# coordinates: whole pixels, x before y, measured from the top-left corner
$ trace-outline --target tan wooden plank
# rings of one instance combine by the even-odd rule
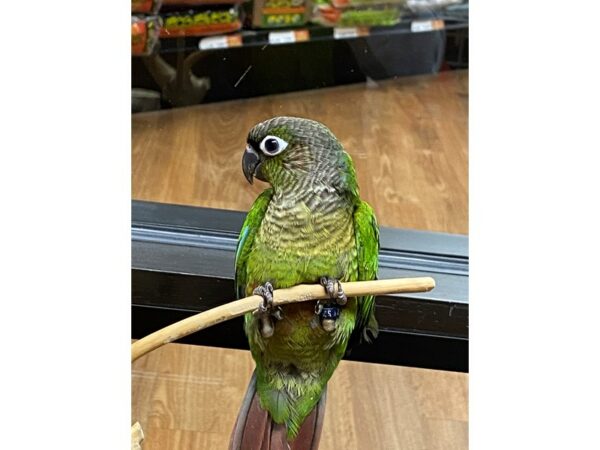
[[[468,407],[468,374],[346,361],[342,361],[329,383],[327,407],[320,450],[349,449],[401,449],[418,450],[441,449],[467,449]],[[226,449],[239,407],[254,365],[248,351],[177,344],[169,344],[139,359],[132,366],[132,423],[139,420],[144,432],[143,449]]]
[[[355,161],[363,198],[372,204],[382,225],[397,227],[468,234],[468,160],[467,156],[468,124],[468,72],[445,72],[438,75],[414,77],[381,82],[376,89],[364,84],[211,104],[134,115],[132,119],[132,185],[133,199],[239,210],[248,210],[254,200],[267,185],[258,181],[253,187],[248,185],[241,171],[241,160],[247,134],[252,126],[262,120],[278,115],[292,115],[311,118],[323,122],[336,134]]]

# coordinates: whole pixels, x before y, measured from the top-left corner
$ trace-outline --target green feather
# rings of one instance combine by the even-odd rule
[[[372,280],[377,278],[379,246],[379,230],[375,215],[371,207],[368,203],[361,201],[355,211],[354,216],[356,241],[358,250],[358,280]],[[378,329],[374,314],[374,297],[371,295],[358,298],[359,305],[357,310],[356,327],[353,332],[350,345],[363,339],[368,342],[371,342],[371,336],[376,337],[378,333]]]
[[[260,194],[252,206],[246,217],[241,230],[236,250],[235,265],[235,273],[234,284],[236,291],[237,298],[243,298],[246,294],[246,271],[245,273],[247,259],[253,243],[256,232],[261,223],[272,195],[272,189],[268,188]]]

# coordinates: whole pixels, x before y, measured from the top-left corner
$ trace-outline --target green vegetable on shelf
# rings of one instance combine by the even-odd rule
[[[274,28],[304,25],[308,21],[310,10],[308,6],[308,0],[254,0],[253,5],[252,18],[252,25],[257,28]]]
[[[166,12],[162,14],[164,20],[164,24],[161,30],[161,37],[196,36],[201,36],[225,33],[239,30],[242,25],[240,11],[237,6],[228,7],[208,6],[207,7],[183,11]]]
[[[389,5],[367,6],[341,9],[328,4],[315,6],[312,22],[327,26],[392,26],[397,24],[401,21],[402,15],[401,8],[397,5]]]
[[[391,8],[380,10],[373,9],[355,10],[351,10],[342,14],[340,25],[346,26],[375,26],[379,25],[384,26],[390,26],[395,25],[400,22],[401,17],[398,9]]]

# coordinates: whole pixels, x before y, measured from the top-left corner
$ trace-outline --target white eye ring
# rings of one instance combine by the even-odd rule
[[[259,146],[261,150],[264,153],[269,156],[273,156],[278,154],[282,152],[288,145],[288,143],[282,139],[276,136],[268,135],[261,142]]]

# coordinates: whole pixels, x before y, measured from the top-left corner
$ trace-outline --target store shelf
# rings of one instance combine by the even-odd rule
[[[263,47],[269,45],[287,45],[299,43],[363,38],[374,36],[387,36],[443,30],[468,29],[468,21],[461,17],[435,16],[437,17],[413,17],[405,19],[396,26],[388,27],[345,27],[335,28],[312,25],[300,28],[277,30],[244,30],[226,35],[218,36],[163,38],[160,41],[159,53],[188,52],[218,50],[228,48],[255,47]]]
[[[149,57],[134,57],[132,61],[133,87],[161,93],[161,107],[183,106],[335,86],[438,72],[442,68],[468,68],[468,15],[461,11],[438,11],[427,15],[423,13],[406,16],[400,24],[391,27],[335,28],[312,25],[297,28],[272,30],[243,30],[228,34],[199,37],[162,38],[159,42],[160,47]],[[447,52],[451,52],[452,64],[446,64]]]

